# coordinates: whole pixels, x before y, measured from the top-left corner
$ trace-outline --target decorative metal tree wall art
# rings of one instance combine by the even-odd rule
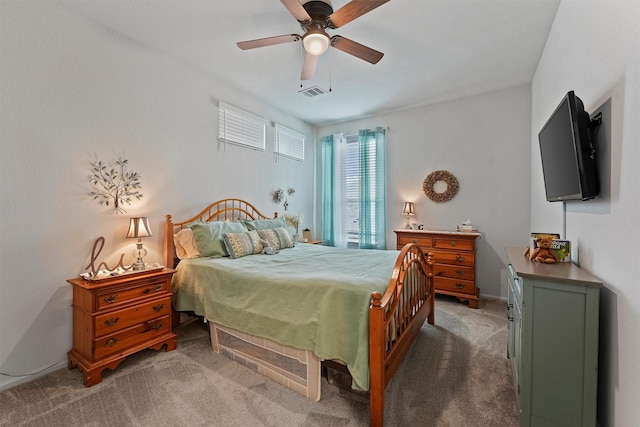
[[[127,212],[122,205],[130,205],[134,199],[139,200],[143,197],[141,191],[140,175],[136,172],[131,172],[127,170],[128,160],[119,158],[112,165],[108,165],[100,161],[90,162],[91,168],[91,174],[88,178],[95,189],[89,193],[97,202],[110,208],[106,212],[118,214]]]

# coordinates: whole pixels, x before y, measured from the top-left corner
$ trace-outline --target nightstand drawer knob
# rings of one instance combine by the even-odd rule
[[[150,292],[157,292],[163,289],[163,285],[160,284],[160,285],[153,286],[155,287],[145,289],[143,293],[146,294]]]
[[[105,347],[112,347],[117,343],[118,339],[116,338],[109,338],[104,344]]]
[[[153,306],[153,310],[157,312],[161,311],[164,307],[166,305],[164,304],[165,303]]]
[[[115,317],[115,318],[105,320],[104,323],[106,326],[111,327],[115,325],[116,325],[119,320],[119,317]]]
[[[456,256],[456,261],[459,262],[464,262],[465,258],[463,256],[457,255]]]
[[[457,241],[450,241],[450,246],[455,246],[457,245]]]
[[[112,295],[111,295],[104,298],[104,302],[108,304],[112,303],[117,300],[118,295],[116,294]]]
[[[151,330],[157,331],[163,328],[163,323],[161,322],[158,323],[154,324],[149,327],[151,328],[147,330],[147,332]]]

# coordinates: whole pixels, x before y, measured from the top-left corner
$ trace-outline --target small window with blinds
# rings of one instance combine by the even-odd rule
[[[288,158],[299,161],[304,161],[304,155],[305,135],[282,125],[276,123],[274,127],[274,152],[276,156]]]
[[[260,117],[223,102],[219,102],[219,132],[218,139],[223,142],[242,146],[264,152],[266,144],[266,120]]]

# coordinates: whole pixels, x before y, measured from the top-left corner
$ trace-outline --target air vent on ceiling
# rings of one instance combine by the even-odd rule
[[[314,86],[298,91],[308,97],[313,97],[324,94],[327,92],[318,86]]]

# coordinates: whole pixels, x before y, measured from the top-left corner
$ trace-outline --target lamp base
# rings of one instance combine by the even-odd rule
[[[146,269],[146,266],[142,258],[138,258],[136,262],[133,266],[132,270],[135,271],[141,271]]]

